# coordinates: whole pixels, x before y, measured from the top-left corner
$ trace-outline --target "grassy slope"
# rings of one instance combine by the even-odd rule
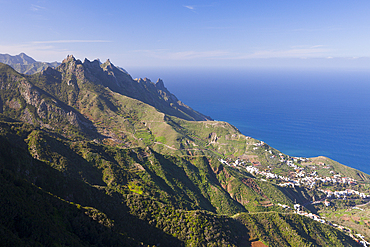
[[[251,239],[260,239],[269,246],[347,246],[349,245],[356,246],[356,244],[350,237],[339,231],[327,225],[316,222],[311,220],[306,217],[294,214],[281,214],[274,212],[270,212],[266,213],[242,214],[233,217],[247,226]]]
[[[363,182],[369,183],[370,181],[370,175],[350,167],[341,164],[326,157],[320,156],[319,157],[311,158],[309,159],[311,160],[315,163],[317,163],[321,162],[326,164],[332,167],[331,171],[332,170],[336,173],[342,174],[343,177],[350,177],[355,179],[356,180]],[[328,169],[319,169],[318,172],[321,176],[332,176],[328,171]]]
[[[364,236],[368,239],[370,238],[370,221],[369,217],[370,213],[370,204],[365,204],[367,205],[359,206],[356,208],[345,209],[341,209],[334,211],[325,209],[321,211],[322,215],[328,220],[340,225],[353,229],[355,229],[355,233],[358,233]]]

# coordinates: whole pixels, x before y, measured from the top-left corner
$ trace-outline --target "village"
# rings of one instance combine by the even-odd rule
[[[318,183],[325,184],[357,185],[357,181],[355,179],[348,177],[344,177],[340,174],[334,174],[334,171],[330,171],[331,177],[320,177],[316,171],[309,172],[305,172],[305,168],[296,164],[299,162],[306,162],[310,159],[301,157],[292,157],[279,153],[279,159],[280,163],[285,164],[293,170],[290,173],[289,177],[276,174],[270,171],[272,167],[268,166],[266,167],[269,169],[261,170],[258,167],[259,162],[253,162],[252,165],[247,165],[244,160],[237,159],[234,161],[230,160],[228,161],[221,159],[219,161],[224,164],[229,166],[233,166],[239,169],[244,169],[249,173],[255,176],[259,176],[268,179],[275,180],[279,182],[277,185],[283,187],[290,187],[294,188],[295,186],[302,187],[307,187],[311,189]],[[349,189],[341,191],[335,191],[318,189],[324,193],[328,199],[335,197],[345,199],[349,196],[365,199],[370,198],[370,195],[355,190]],[[262,141],[253,144],[253,151],[261,148],[266,144]],[[320,162],[317,165],[329,170],[329,166],[322,162]],[[265,152],[269,153],[271,159],[276,158],[272,151],[266,149]]]
[[[268,181],[265,179],[270,179],[275,180],[276,184],[281,187],[306,187],[312,189],[317,183],[326,184],[356,185],[358,183],[355,179],[348,177],[343,177],[339,174],[334,174],[334,172],[330,170],[331,177],[319,177],[316,171],[306,174],[304,167],[297,166],[296,163],[300,161],[306,162],[309,159],[300,157],[293,157],[285,156],[279,152],[280,161],[294,170],[294,176],[293,174],[289,177],[275,174],[270,171],[262,171],[255,166],[251,165],[247,165],[245,161],[238,159],[234,161],[228,160],[228,161],[221,159],[219,160],[222,164],[240,169],[244,169],[249,173],[255,176],[259,176],[264,181]],[[290,206],[278,203],[277,205],[285,209],[292,210],[294,213],[308,217],[321,223],[335,227],[344,232],[345,232],[357,242],[365,247],[370,246],[370,242],[366,241],[364,236],[360,234],[353,235],[351,229],[332,223],[320,217],[320,216],[304,210],[304,206],[296,203],[293,209]],[[312,201],[311,204],[316,204],[323,203],[326,207],[330,206],[330,199],[346,199],[349,197],[353,198],[370,199],[370,195],[351,189],[346,189],[341,191],[317,188],[325,195],[325,198],[318,201]],[[263,141],[255,144],[254,151],[264,145]],[[270,158],[275,158],[271,150],[264,150],[272,155]],[[326,168],[328,167],[323,163],[317,165],[320,165]],[[356,206],[352,208],[362,210]]]
[[[267,179],[274,179],[284,182],[278,183],[279,186],[284,187],[290,187],[294,188],[296,186],[301,187],[307,187],[312,189],[318,181],[325,184],[342,184],[355,185],[358,183],[353,178],[345,177],[341,177],[341,174],[336,174],[331,177],[319,177],[316,172],[311,173],[306,175],[303,168],[296,165],[290,160],[286,161],[287,166],[294,168],[295,174],[296,179],[290,178],[286,176],[278,175],[268,171],[260,171],[258,168],[251,165],[245,165],[245,162],[237,160],[231,164],[224,160],[220,158],[220,162],[224,164],[229,166],[233,166],[239,168],[245,168],[246,171],[253,175],[258,175]],[[357,195],[358,197],[363,199],[370,198],[370,195],[352,189],[348,189],[341,191],[335,191],[318,189],[322,192],[325,193],[327,198],[331,198],[333,197],[346,199],[347,196]],[[298,159],[304,159],[303,157]]]

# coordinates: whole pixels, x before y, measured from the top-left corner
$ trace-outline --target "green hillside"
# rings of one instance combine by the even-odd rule
[[[6,246],[52,245],[93,246],[234,246],[249,246],[257,239],[270,246],[357,246],[355,241],[344,232],[295,213],[292,208],[295,203],[302,204],[307,212],[317,213],[322,208],[311,203],[314,197],[318,199],[324,195],[316,187],[304,186],[282,187],[279,178],[269,178],[260,173],[247,172],[248,167],[291,177],[297,169],[286,165],[282,160],[290,157],[257,140],[243,135],[233,126],[224,122],[214,121],[185,105],[169,92],[160,80],[155,84],[147,79],[133,80],[127,72],[114,66],[109,60],[105,63],[76,60],[73,56],[69,56],[55,69],[49,67],[41,72],[31,75],[20,74],[7,65],[0,64],[0,174],[3,182],[0,219],[1,227],[0,234]],[[304,162],[295,161],[295,166],[308,169],[325,162],[333,172],[356,179],[357,183],[349,188],[360,190],[368,188],[369,175],[345,167],[328,160],[308,160]]]

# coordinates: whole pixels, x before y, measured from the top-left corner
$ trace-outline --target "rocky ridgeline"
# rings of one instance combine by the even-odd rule
[[[51,75],[59,79],[61,83],[65,83],[75,87],[75,90],[79,90],[87,86],[86,84],[100,85],[120,94],[139,100],[156,108],[164,113],[182,118],[186,120],[206,121],[212,119],[192,109],[177,99],[177,97],[169,92],[160,78],[155,84],[146,78],[133,79],[127,72],[122,69],[116,67],[111,63],[109,59],[104,63],[102,63],[98,60],[90,61],[86,59],[82,62],[70,55],[65,59],[64,59],[61,65],[54,69],[48,68],[43,74]]]

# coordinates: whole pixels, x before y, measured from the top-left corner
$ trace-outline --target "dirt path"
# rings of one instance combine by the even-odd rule
[[[359,207],[364,206],[370,203],[370,199],[367,203],[359,205],[356,205],[356,207]]]

